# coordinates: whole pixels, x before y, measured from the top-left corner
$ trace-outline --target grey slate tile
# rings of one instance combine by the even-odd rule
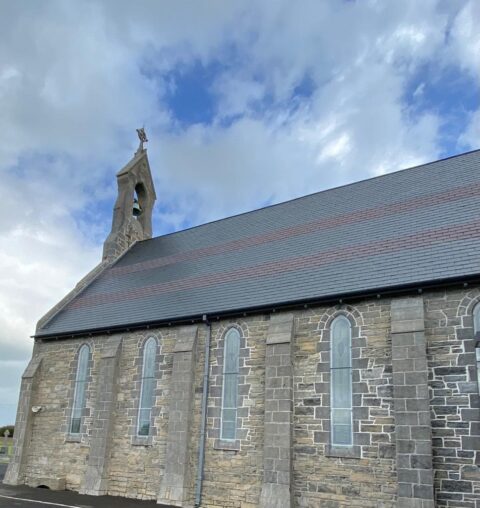
[[[96,280],[78,297],[40,329],[37,335],[46,336],[163,320],[173,320],[188,316],[216,313],[373,290],[381,288],[480,274],[480,150],[432,163],[314,194],[276,205],[138,243],[111,268]],[[94,302],[100,297],[105,302]]]

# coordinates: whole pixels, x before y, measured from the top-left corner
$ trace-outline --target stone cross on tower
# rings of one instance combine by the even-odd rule
[[[140,141],[139,146],[135,154],[136,155],[144,150],[144,148],[143,143],[148,142],[144,127],[143,127],[139,129],[136,129],[136,131]]]

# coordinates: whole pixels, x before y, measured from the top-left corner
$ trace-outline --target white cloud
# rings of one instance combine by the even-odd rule
[[[467,1],[456,17],[451,28],[450,37],[449,53],[450,63],[460,64],[463,69],[474,77],[478,81],[480,81],[480,33],[478,29],[478,22],[480,19],[480,3],[475,0]]]
[[[478,25],[480,18],[480,2],[473,0],[466,2],[456,17],[452,25],[448,50],[448,62],[452,65],[457,65],[470,75],[479,87],[480,85],[480,33],[478,29]],[[470,115],[470,121],[459,141],[459,145],[468,149],[476,149],[480,147],[480,108],[476,108],[478,109]]]
[[[465,131],[460,138],[459,144],[464,146],[468,149],[477,149],[480,145],[480,109],[479,109],[470,116],[470,120],[468,126]]]
[[[0,177],[0,365],[7,359],[18,363],[15,373],[19,373],[28,360],[35,321],[100,260],[101,241],[108,232],[115,193],[114,175],[135,150],[134,128],[145,123],[150,139],[149,156],[158,187],[157,233],[205,221],[436,158],[439,152],[438,131],[442,119],[432,112],[413,117],[403,97],[409,79],[423,62],[436,61],[440,67],[459,62],[465,72],[478,73],[478,2],[444,4],[435,0],[395,2],[267,2],[210,0],[206,2],[91,0],[80,3],[53,0],[44,2],[3,2],[0,23]],[[197,59],[204,63],[220,61],[224,66],[211,87],[217,98],[218,115],[210,125],[177,126],[165,100],[165,91],[173,86],[167,72],[181,64],[185,66]],[[478,112],[462,139],[473,146],[478,143]],[[311,83],[310,95],[292,97],[292,92],[307,78]],[[11,383],[11,389],[0,393],[0,401],[15,398],[19,382]]]

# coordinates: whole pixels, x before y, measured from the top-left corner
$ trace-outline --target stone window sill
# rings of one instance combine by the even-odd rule
[[[235,451],[239,451],[240,449],[240,441],[238,440],[231,440],[233,441],[228,440],[216,439],[214,443],[214,449],[220,450]]]
[[[82,442],[81,434],[67,434],[65,438],[65,442],[79,443]]]
[[[325,456],[329,457],[352,458],[361,458],[361,450],[360,446],[336,446],[326,445],[325,450]]]
[[[153,442],[152,436],[133,436],[131,440],[131,444],[134,446],[152,446]]]

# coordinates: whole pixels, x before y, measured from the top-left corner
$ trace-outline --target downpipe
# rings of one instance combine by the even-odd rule
[[[201,409],[201,422],[200,437],[198,457],[198,464],[197,477],[195,489],[195,507],[199,508],[201,504],[204,469],[206,432],[207,410],[209,383],[209,364],[211,333],[211,324],[208,319],[207,315],[203,315],[202,319],[207,328],[204,350],[204,366],[203,385]]]

